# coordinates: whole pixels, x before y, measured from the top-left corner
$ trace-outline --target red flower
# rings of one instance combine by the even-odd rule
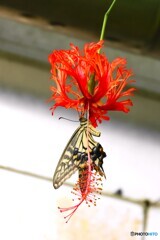
[[[51,72],[54,85],[50,87],[53,94],[50,100],[55,102],[51,108],[52,112],[59,106],[67,108],[73,108],[79,112],[80,118],[87,112],[89,112],[89,119],[92,125],[96,127],[98,122],[105,120],[109,120],[107,114],[109,110],[113,110],[122,111],[127,113],[129,110],[129,106],[132,106],[132,101],[129,99],[125,99],[126,96],[133,95],[134,88],[129,88],[128,90],[124,90],[125,86],[134,81],[128,80],[132,74],[131,71],[126,69],[126,60],[122,58],[117,58],[111,64],[104,54],[100,54],[99,52],[103,45],[103,41],[99,41],[98,43],[90,43],[85,45],[82,54],[79,48],[71,44],[71,50],[56,50],[48,56],[52,67]]]
[[[88,159],[84,164],[83,168],[81,169],[81,174],[73,192],[78,198],[78,203],[71,207],[65,208],[60,208],[61,212],[71,211],[66,217],[67,222],[81,204],[85,201],[89,204],[92,203],[95,205],[97,199],[94,193],[101,191],[102,179],[105,176],[96,169],[96,164],[94,167],[88,136],[93,134],[95,131],[93,127],[96,127],[98,123],[104,120],[110,120],[107,114],[109,110],[113,110],[122,111],[127,113],[132,103],[130,99],[126,99],[126,96],[133,95],[134,88],[129,88],[128,90],[124,90],[127,84],[134,81],[128,80],[132,74],[132,71],[126,69],[126,60],[121,58],[117,58],[111,64],[107,59],[105,55],[100,53],[103,44],[103,40],[96,43],[90,43],[85,45],[82,53],[79,48],[71,44],[71,50],[56,50],[48,56],[52,67],[51,71],[53,84],[50,88],[52,92],[52,96],[50,100],[55,102],[51,108],[52,114],[57,107],[73,108],[78,111],[80,119],[86,114],[89,119],[87,126],[87,149],[84,153],[88,155]],[[102,147],[101,150],[101,157],[104,153]],[[89,129],[92,127],[92,131]]]

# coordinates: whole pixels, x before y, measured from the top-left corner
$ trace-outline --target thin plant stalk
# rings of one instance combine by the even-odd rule
[[[105,13],[104,17],[101,31],[100,40],[104,40],[104,36],[106,28],[106,24],[107,24],[108,17],[116,1],[117,0],[113,0],[113,1],[106,13]],[[95,76],[96,75],[92,74],[88,82],[88,90],[91,95],[94,95],[94,90],[96,85]],[[100,49],[99,48],[98,53],[100,53]]]

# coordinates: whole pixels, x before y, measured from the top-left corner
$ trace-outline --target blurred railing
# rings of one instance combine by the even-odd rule
[[[129,197],[124,196],[120,193],[110,193],[104,192],[103,191],[102,196],[109,198],[117,199],[117,200],[126,202],[130,203],[135,204],[141,207],[143,211],[142,210],[143,214],[142,230],[140,231],[145,232],[146,232],[148,220],[148,213],[150,208],[152,207],[159,208],[160,210],[160,199],[154,202],[148,199],[136,199]],[[52,178],[50,177],[45,176],[30,172],[6,166],[4,166],[0,165],[0,169],[18,174],[26,175],[27,176],[42,180],[50,182],[52,182]],[[64,185],[71,187],[73,187],[73,185],[69,183],[64,183]],[[146,238],[146,236],[144,234],[142,237],[141,235],[141,240],[145,240]]]

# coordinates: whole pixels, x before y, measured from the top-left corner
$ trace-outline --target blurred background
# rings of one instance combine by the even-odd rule
[[[117,57],[123,57],[127,59],[128,67],[133,69],[136,82],[134,86],[138,89],[133,100],[134,106],[129,114],[115,113],[110,114],[112,121],[101,124],[98,129],[102,132],[100,139],[95,139],[101,143],[107,154],[104,163],[104,167],[107,177],[103,184],[104,186],[103,193],[96,207],[88,208],[85,204],[79,208],[68,224],[65,224],[64,215],[58,212],[57,206],[66,207],[71,206],[72,200],[71,188],[77,178],[77,173],[59,189],[55,191],[52,186],[52,176],[58,161],[65,146],[72,134],[79,124],[63,120],[58,121],[59,117],[67,117],[77,121],[77,113],[58,108],[52,118],[47,100],[50,96],[49,88],[50,82],[50,67],[48,61],[48,55],[55,49],[67,49],[71,42],[82,48],[85,42],[98,41],[104,14],[112,1],[87,0],[89,1],[57,0],[22,1],[18,0],[0,0],[0,144],[1,148],[0,155],[0,188],[1,192],[0,199],[0,239],[5,240],[15,239],[20,240],[42,240],[103,239],[112,240],[145,239],[145,237],[130,236],[130,232],[157,232],[160,236],[160,191],[158,186],[160,181],[160,68],[160,0],[153,0],[118,0],[109,17],[105,38],[105,52],[110,61]],[[158,239],[158,236],[147,236],[146,239]]]

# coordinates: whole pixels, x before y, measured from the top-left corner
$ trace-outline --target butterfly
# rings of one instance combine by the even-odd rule
[[[56,190],[58,188],[68,179],[78,170],[79,172],[79,179],[81,179],[84,173],[87,168],[88,154],[88,148],[89,150],[91,162],[91,169],[96,171],[99,175],[105,177],[105,174],[103,168],[103,158],[107,157],[105,152],[104,152],[102,147],[100,143],[96,142],[93,138],[93,136],[99,137],[101,133],[95,129],[92,125],[87,123],[87,119],[84,117],[82,117],[78,120],[80,121],[80,125],[73,134],[71,138],[65,148],[57,165],[53,178],[53,185]],[[88,131],[87,129],[88,126]],[[87,136],[88,133],[88,138]]]

